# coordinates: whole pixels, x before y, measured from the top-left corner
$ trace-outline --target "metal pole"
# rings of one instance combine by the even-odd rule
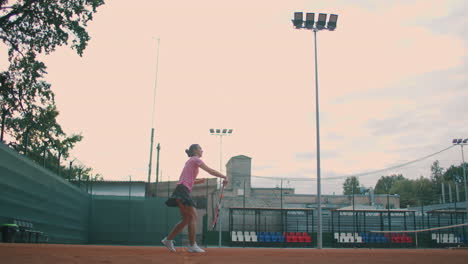
[[[220,202],[219,214],[218,219],[219,223],[218,227],[219,237],[218,246],[221,247],[222,243],[222,235],[221,231],[222,221],[221,222],[222,216],[222,205]],[[220,135],[220,173],[222,173],[222,135]],[[220,192],[221,190],[221,177],[219,181],[220,183]]]
[[[464,181],[465,197],[465,202],[467,202],[468,200],[467,182],[466,177],[466,172],[464,156],[463,145],[459,145],[461,146],[462,160],[463,164],[462,162],[463,172]]]
[[[150,183],[151,172],[152,166],[152,159],[153,149],[154,133],[154,128],[152,128],[151,131],[150,153],[148,169],[148,183]]]
[[[321,202],[321,186],[320,163],[320,137],[319,130],[320,132],[319,121],[319,103],[318,96],[319,98],[318,88],[319,90],[318,83],[318,69],[317,46],[317,29],[314,29],[315,54],[315,68],[316,90],[316,128],[317,162],[317,192],[318,204],[317,202],[318,209],[318,213],[317,224],[318,228],[317,239],[317,248],[320,249],[322,248],[322,228],[321,221],[322,223]]]
[[[160,148],[160,144],[158,143],[156,150],[157,148],[157,156],[156,171],[155,188],[155,197],[157,197],[158,189],[159,173],[159,164]]]
[[[387,193],[387,199],[388,215],[388,219],[389,231],[391,231],[391,214],[390,210],[389,197],[389,193]]]
[[[281,209],[283,209],[283,179],[281,179],[280,188],[281,193],[280,198],[281,205]]]
[[[156,183],[158,183],[159,179],[159,162],[160,152],[161,146],[160,148],[160,143],[158,143],[156,150],[157,148],[157,156],[156,171]]]
[[[441,185],[442,191],[442,203],[445,204],[445,191],[444,184],[442,181]]]
[[[69,166],[69,170],[68,181],[72,180],[71,179],[72,167],[73,161],[70,161]]]
[[[449,198],[449,203],[452,203],[453,201],[452,197],[452,193],[451,182],[448,183]]]
[[[221,229],[222,221],[221,212],[222,208],[222,204],[220,202],[219,208],[220,212],[219,210],[219,216],[218,220],[219,224],[218,228],[219,230],[219,240],[218,247],[221,247],[222,245],[222,241],[221,243],[222,237]]]
[[[205,213],[206,217],[206,231],[208,231],[208,225],[209,227],[208,221],[209,223],[208,218],[208,206],[209,202],[208,195],[208,188],[209,188],[208,184],[209,180],[207,178],[206,183],[206,209]],[[208,232],[204,233],[205,247],[206,249],[207,245],[207,233]]]
[[[159,53],[160,39],[158,38],[157,58],[156,65],[155,80],[153,98],[152,121],[151,126],[152,124],[151,134],[150,153],[149,161],[148,176],[148,183],[150,183],[151,172],[152,162],[153,147],[154,137],[154,130],[155,102],[156,97],[157,79],[158,71],[159,57]]]

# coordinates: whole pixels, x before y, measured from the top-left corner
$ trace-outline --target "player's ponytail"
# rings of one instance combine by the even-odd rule
[[[193,144],[188,148],[190,149],[186,149],[185,152],[188,156],[189,157],[195,156],[195,150],[200,146],[197,144]]]

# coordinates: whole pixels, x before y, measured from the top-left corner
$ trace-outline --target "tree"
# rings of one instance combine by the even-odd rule
[[[403,179],[396,181],[392,187],[391,188],[389,193],[398,194],[400,197],[400,207],[404,208],[408,206],[416,206],[418,201],[417,196],[415,195],[417,189],[415,185],[413,180],[407,179]]]
[[[0,73],[0,141],[5,142],[4,135],[8,135],[10,140],[9,145],[34,160],[41,161],[44,166],[59,172],[63,168],[60,164],[61,158],[67,158],[70,151],[76,143],[82,140],[82,135],[75,135],[67,136],[57,122],[58,111],[55,105],[54,94],[51,89],[51,85],[45,81],[46,65],[37,59],[38,54],[48,54],[55,51],[57,47],[65,45],[69,46],[82,56],[90,37],[86,30],[87,24],[92,18],[98,7],[104,4],[104,0],[44,0],[40,1],[28,0],[20,0],[14,1],[0,0],[0,40],[7,46],[9,66],[8,70]],[[91,169],[88,169],[89,177],[99,177],[91,175]]]
[[[415,190],[415,195],[419,201],[419,203],[423,205],[426,204],[430,204],[437,200],[437,195],[433,187],[433,185],[430,179],[425,178],[421,175],[420,178],[416,180],[415,179],[414,186]]]
[[[386,176],[381,176],[381,177],[377,182],[374,191],[375,194],[388,194],[393,186],[394,186],[396,182],[400,181],[405,179],[403,175],[401,174],[395,175],[397,174],[392,174],[394,175]]]
[[[350,176],[349,178],[348,176],[343,184],[343,193],[344,195],[361,194],[360,185],[359,180],[354,176]]]
[[[43,97],[51,96],[50,86],[40,79],[45,75],[45,65],[36,59],[38,53],[48,54],[55,50],[57,46],[68,45],[71,38],[71,46],[81,57],[90,38],[86,30],[87,23],[93,18],[93,14],[100,5],[104,4],[104,0],[88,0],[84,1],[68,0],[46,0],[42,1],[24,0],[15,1],[10,5],[8,0],[0,0],[0,40],[8,47],[8,60],[10,64],[8,71],[0,73],[0,93],[1,121],[0,140],[4,141],[4,131],[8,129],[6,125],[6,120],[13,117],[17,111],[24,111],[24,106],[35,101],[41,101]]]
[[[25,51],[37,53],[49,53],[55,50],[57,46],[68,45],[71,38],[71,48],[76,50],[81,57],[90,37],[86,30],[87,23],[93,18],[93,13],[97,12],[97,7],[104,4],[104,0],[44,0],[40,1],[28,0],[18,0],[7,7],[9,0],[0,0],[0,38],[9,48],[9,55],[10,59],[15,57],[19,54],[24,54]]]
[[[435,160],[431,166],[431,178],[434,183],[439,184],[443,182],[443,178],[444,170],[441,166],[440,168],[440,164],[438,160]]]

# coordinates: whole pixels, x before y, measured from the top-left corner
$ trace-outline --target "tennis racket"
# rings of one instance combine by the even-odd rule
[[[213,231],[214,230],[216,226],[218,220],[219,214],[221,207],[221,203],[223,196],[225,185],[223,181],[222,187],[219,198],[217,205],[214,219],[212,227]]]

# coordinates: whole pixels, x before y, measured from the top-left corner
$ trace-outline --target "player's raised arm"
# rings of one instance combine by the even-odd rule
[[[226,184],[228,183],[227,177],[221,173],[207,166],[207,165],[203,163],[200,165],[200,169],[201,168],[208,173],[213,176],[217,177],[222,178],[224,179],[223,183]]]

